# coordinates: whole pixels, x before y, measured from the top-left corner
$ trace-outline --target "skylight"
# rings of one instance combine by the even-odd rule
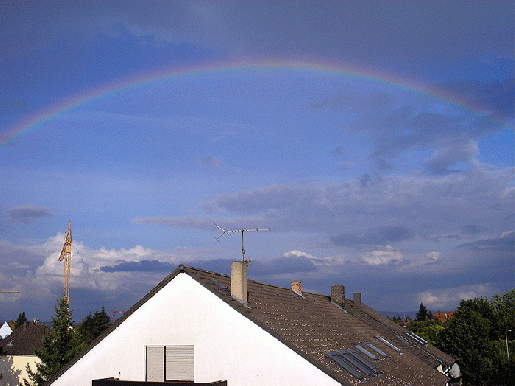
[[[359,379],[363,379],[363,375],[348,363],[342,356],[335,352],[329,352],[325,354],[348,372],[355,377]]]
[[[428,343],[426,340],[414,333],[410,331],[405,331],[405,333],[406,335],[414,340],[419,344],[423,345],[427,345]]]
[[[401,350],[397,347],[380,336],[376,336],[376,338],[391,348],[397,352],[401,355],[403,354]]]
[[[378,360],[378,358],[367,350],[361,346],[357,344],[353,345],[360,351],[368,357],[374,360]]]
[[[369,376],[374,376],[380,373],[379,369],[358,353],[354,350],[350,349],[348,350],[342,350],[330,352],[327,352],[326,355],[337,363],[349,373],[355,377],[361,380],[364,378],[364,375]]]
[[[211,278],[210,281],[213,283],[218,287],[223,290],[228,290],[228,287],[220,283],[216,280]]]
[[[363,343],[377,353],[386,358],[388,357],[388,355],[378,348],[371,343],[369,342],[367,342]]]

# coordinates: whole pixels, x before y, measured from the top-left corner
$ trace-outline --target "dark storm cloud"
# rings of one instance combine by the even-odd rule
[[[498,124],[485,118],[477,117],[471,121],[468,117],[455,117],[433,112],[418,111],[412,107],[405,106],[376,118],[374,122],[368,123],[368,129],[376,132],[378,136],[373,150],[370,157],[381,170],[391,169],[402,154],[414,149],[430,150],[434,154],[424,162],[426,168],[432,174],[446,174],[452,171],[452,167],[460,163],[470,163],[478,153],[476,139],[499,128]],[[362,127],[365,122],[357,122],[358,127]]]
[[[457,248],[468,250],[475,253],[482,253],[485,258],[493,255],[498,256],[505,256],[511,259],[513,259],[515,251],[515,231],[511,231],[506,233],[499,237],[495,238],[478,240],[473,242],[460,244]]]
[[[396,242],[411,240],[414,238],[415,234],[411,229],[401,226],[387,226],[383,227],[379,227],[367,230],[363,235],[347,234],[342,234],[329,238],[334,245],[352,247],[354,246],[375,245],[383,245]]]
[[[35,270],[44,260],[44,256],[30,251],[18,248],[14,248],[12,249],[4,246],[0,246],[0,264],[2,265],[2,269],[3,273],[8,273],[19,274],[27,269]]]
[[[267,261],[252,261],[249,266],[249,274],[256,278],[261,277],[272,277],[275,275],[280,275],[298,273],[304,273],[313,272],[317,269],[312,262],[307,257],[301,256],[283,256]],[[219,259],[214,260],[198,261],[191,262],[190,264],[202,269],[223,274],[230,275],[231,269],[231,264],[233,260]]]
[[[230,196],[228,195],[218,197],[214,203],[218,206],[234,213],[252,214],[261,212],[265,210],[279,209],[283,209],[312,201],[316,198],[316,192],[308,187],[294,186],[271,186],[251,191],[243,191]]]
[[[368,93],[361,90],[348,90],[343,93],[328,96],[320,100],[314,101],[311,108],[316,109],[334,109],[350,111],[363,111],[362,115],[357,115],[347,123],[347,131],[367,133],[373,137],[370,159],[381,171],[394,170],[401,160],[401,155],[410,151],[423,150],[433,153],[424,163],[426,170],[432,174],[441,175],[456,171],[456,166],[460,163],[470,164],[478,154],[476,140],[484,136],[498,131],[503,125],[499,122],[494,120],[487,114],[464,114],[456,103],[453,108],[457,114],[450,114],[446,111],[452,104],[427,99],[421,94],[398,101],[394,95],[382,92]],[[513,93],[506,91],[504,96],[511,104],[515,104]],[[483,107],[489,111],[494,108],[491,104]],[[426,109],[428,104],[435,104],[432,108]]]
[[[267,262],[261,261],[257,261],[253,263],[252,274],[258,276],[268,276],[288,274],[299,273],[306,273],[315,271],[317,269],[309,258],[302,256],[283,256],[285,257],[280,257]]]
[[[119,262],[113,266],[104,266],[100,268],[100,271],[109,273],[116,272],[171,272],[177,265],[165,262],[160,262],[157,260],[142,260],[137,262],[129,261],[123,261]]]
[[[466,141],[450,141],[436,150],[433,155],[424,163],[429,172],[433,174],[440,175],[457,172],[459,170],[452,170],[452,167],[456,165],[459,162],[467,163],[473,160],[474,156],[478,155],[478,148],[476,143],[472,141]]]
[[[462,104],[473,107],[478,110],[488,112],[501,121],[505,122],[515,117],[515,78],[513,76],[505,81],[499,82],[481,83],[477,81],[469,81],[451,82],[435,86],[435,88],[440,92],[448,93],[451,98],[459,100]],[[515,61],[512,59],[507,59],[506,66],[511,69],[515,68]]]
[[[476,235],[480,233],[481,231],[481,227],[475,224],[470,224],[463,227],[462,228],[463,233],[466,234]]]
[[[428,240],[441,241],[459,238],[464,231],[472,231],[471,224],[479,224],[487,219],[496,223],[500,231],[506,230],[509,219],[495,220],[500,214],[511,210],[514,192],[509,189],[513,180],[512,169],[493,171],[475,168],[455,175],[431,176],[424,178],[393,176],[359,179],[329,186],[307,185],[271,186],[219,196],[207,204],[209,214],[218,213],[212,217],[138,217],[134,223],[161,225],[182,228],[215,231],[214,222],[226,229],[251,228],[271,228],[275,232],[291,231],[310,232],[321,232],[334,237],[333,242],[339,245],[363,245],[412,240],[415,234],[423,234]],[[374,226],[369,224],[372,218],[377,224],[390,224],[395,217],[395,225]],[[468,218],[458,221],[449,219],[462,219],[464,212]],[[424,225],[415,219],[424,218]],[[496,204],[492,210],[492,202]]]
[[[47,217],[52,215],[49,209],[45,207],[33,206],[23,206],[6,210],[9,217],[12,221],[20,223],[29,224],[40,218]]]

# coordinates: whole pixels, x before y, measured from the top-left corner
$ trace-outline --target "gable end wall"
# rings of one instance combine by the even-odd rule
[[[231,386],[254,384],[265,385],[294,385],[298,386],[319,384],[336,385],[340,384],[238,312],[185,273],[180,273],[56,380],[51,384],[58,386],[63,385],[90,386],[92,379],[112,377],[134,381],[145,381],[145,345],[194,345],[195,355],[195,382],[210,382],[220,379],[226,379]]]

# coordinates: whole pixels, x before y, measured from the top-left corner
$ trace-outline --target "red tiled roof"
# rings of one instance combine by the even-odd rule
[[[443,323],[447,322],[447,321],[453,317],[454,312],[438,312],[434,314],[435,319],[436,319]]]

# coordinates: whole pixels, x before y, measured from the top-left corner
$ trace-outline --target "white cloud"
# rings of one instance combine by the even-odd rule
[[[386,245],[384,248],[368,252],[362,255],[361,254],[361,259],[365,262],[370,265],[381,265],[393,263],[398,263],[403,260],[403,256],[401,252],[396,250],[390,245]]]
[[[293,256],[300,257],[305,257],[309,259],[315,266],[330,266],[341,265],[345,263],[346,259],[342,256],[336,256],[316,257],[308,253],[296,250],[292,250],[283,254],[284,257],[289,257]]]
[[[429,252],[425,257],[427,261],[431,262],[435,262],[438,261],[441,256],[441,253],[436,251],[432,251],[434,252]]]
[[[458,305],[461,300],[468,300],[483,297],[490,297],[498,292],[496,290],[491,284],[482,284],[480,285],[469,285],[443,289],[435,289],[422,292],[417,294],[417,301],[424,303],[425,306],[429,308],[434,312],[438,310],[448,310],[453,309]]]
[[[74,240],[72,246],[72,255],[70,285],[71,289],[86,289],[91,290],[114,291],[125,287],[130,283],[137,284],[145,280],[154,280],[154,285],[169,272],[169,265],[176,264],[176,256],[172,254],[154,250],[137,245],[131,248],[111,249],[102,248],[98,249],[91,249],[78,240]],[[9,272],[2,275],[2,286],[6,288],[21,289],[22,293],[18,298],[42,297],[40,299],[55,299],[63,285],[63,263],[57,260],[63,245],[64,233],[59,233],[39,245],[23,246],[14,246],[5,242],[1,243],[7,245],[6,252],[23,255],[24,252],[30,252],[32,256],[36,256],[39,261],[29,263],[21,262],[11,262],[7,264]],[[154,262],[158,269],[162,265],[164,272],[155,271],[149,272],[145,271],[146,267],[144,263]],[[132,264],[133,269],[120,272],[113,268],[120,264]],[[155,278],[149,279],[149,274]],[[1,302],[9,299],[0,299]],[[105,268],[111,268],[110,272]],[[5,259],[1,254],[0,258]],[[137,270],[141,268],[143,272]]]

